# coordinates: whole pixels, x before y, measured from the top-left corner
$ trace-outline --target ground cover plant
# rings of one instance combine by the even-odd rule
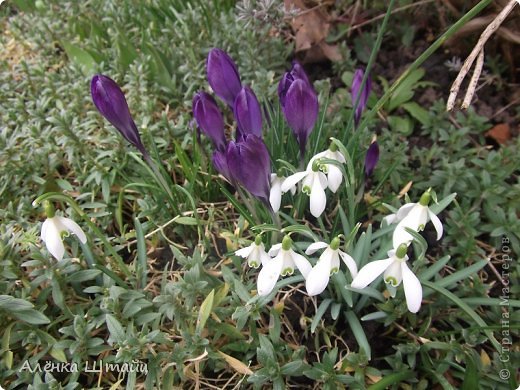
[[[471,43],[507,3],[475,2],[318,2],[155,0],[143,2],[37,2],[18,0],[0,5],[2,30],[1,79],[0,286],[0,386],[4,388],[321,388],[516,389],[518,382],[518,273],[520,192],[518,142],[518,57],[514,51],[518,5],[486,45],[484,69],[469,110],[446,112],[448,91],[460,68],[456,56],[465,58],[473,46],[460,44],[460,34],[473,34]]]

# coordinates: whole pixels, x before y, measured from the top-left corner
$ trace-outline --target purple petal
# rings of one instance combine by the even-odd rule
[[[354,107],[357,99],[358,99],[358,95],[361,94],[359,102],[355,109],[354,118],[356,126],[358,125],[361,117],[362,113],[366,107],[367,103],[371,90],[371,78],[369,74],[368,78],[362,91],[361,89],[361,85],[364,75],[363,69],[357,69],[355,72],[352,83],[352,104]]]
[[[228,147],[227,154],[227,159],[228,165],[231,175],[239,181],[247,191],[261,200],[267,205],[269,205],[271,165],[269,153],[262,139],[255,135],[249,134],[244,137],[242,141],[236,143],[234,147]]]
[[[239,74],[235,63],[227,53],[220,49],[214,48],[208,53],[206,68],[208,81],[214,92],[218,96],[232,108],[234,104],[235,99],[241,88],[241,83]]]
[[[278,94],[281,106],[283,107],[285,104],[285,97],[288,90],[291,85],[295,80],[300,79],[304,81],[312,88],[312,84],[310,82],[308,77],[303,68],[297,61],[293,61],[292,67],[290,71],[285,73],[279,83],[278,88]]]
[[[243,87],[238,94],[234,103],[234,112],[237,122],[238,127],[237,136],[238,141],[239,139],[247,134],[253,134],[260,138],[262,137],[262,114],[260,106],[256,96],[252,90],[248,87]]]
[[[285,105],[283,111],[288,124],[298,141],[300,147],[300,151],[303,156],[306,144],[309,135],[313,129],[317,119],[319,109],[317,95],[310,85],[301,79],[297,79],[292,83],[287,92],[285,98]]]
[[[223,152],[218,150],[213,153],[212,162],[216,170],[226,178],[230,183],[234,184],[234,179],[230,171],[228,164],[227,156],[227,152]],[[228,150],[230,147],[234,147],[234,143],[232,140],[228,145]]]
[[[379,148],[376,140],[369,147],[366,154],[365,161],[365,173],[367,177],[372,175],[373,172],[378,162],[379,158]]]
[[[115,81],[104,75],[98,74],[93,77],[91,81],[91,96],[95,106],[102,115],[121,133],[124,138],[138,149],[144,155],[148,155],[141,141],[139,133],[134,121],[130,113],[126,99],[122,91]]]
[[[224,120],[215,100],[212,96],[204,92],[198,92],[193,99],[193,115],[199,127],[205,135],[211,139],[215,147],[219,150],[224,151],[226,147],[226,140],[224,130]]]

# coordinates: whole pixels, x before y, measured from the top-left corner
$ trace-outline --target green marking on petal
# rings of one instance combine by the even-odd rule
[[[294,273],[294,269],[290,267],[287,267],[289,268],[285,268],[282,272],[281,275],[284,276],[290,275]]]
[[[250,267],[254,268],[258,268],[259,267],[259,263],[257,263],[257,262],[253,260],[254,261],[250,261],[249,263]]]
[[[398,283],[397,279],[391,276],[387,276],[385,279],[385,283],[390,284],[394,287],[397,287],[398,285]]]
[[[332,275],[338,272],[339,270],[339,268],[337,267],[333,267],[332,269],[331,267],[330,275]]]
[[[311,192],[311,187],[307,186],[303,186],[302,191],[304,193],[309,196],[310,196]]]

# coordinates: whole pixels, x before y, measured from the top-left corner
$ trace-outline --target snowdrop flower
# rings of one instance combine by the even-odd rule
[[[303,256],[297,253],[292,250],[292,240],[287,234],[284,238],[281,244],[274,245],[269,252],[269,256],[276,256],[262,264],[262,268],[258,276],[257,285],[258,294],[261,296],[266,296],[272,291],[280,275],[282,276],[291,275],[294,271],[294,267],[298,268],[302,275],[306,278],[312,268],[308,260]]]
[[[249,246],[236,251],[235,255],[243,258],[247,260],[249,266],[254,268],[258,268],[260,264],[264,264],[271,259],[266,252],[264,245],[261,239],[261,235],[257,235],[254,242]]]
[[[300,181],[303,180],[302,191],[310,197],[310,210],[312,215],[317,218],[322,214],[326,206],[326,199],[325,190],[328,185],[327,179],[324,173],[320,171],[321,164],[320,164],[319,159],[311,159],[307,167],[306,171],[296,173],[285,179],[281,186],[281,192],[288,192],[292,187]]]
[[[333,164],[320,163],[320,170],[327,175],[327,187],[335,194],[341,184],[343,179],[343,175],[339,167]],[[342,153],[338,151],[337,144],[331,143],[330,147],[325,151],[319,153],[312,157],[311,162],[316,159],[323,158],[335,160],[343,164],[346,162],[345,158]]]
[[[393,235],[393,246],[395,248],[404,243],[408,245],[413,240],[413,236],[405,230],[408,228],[417,231],[422,231],[429,219],[431,220],[437,233],[437,240],[441,239],[443,232],[443,226],[439,219],[428,207],[431,199],[431,191],[429,188],[421,197],[418,203],[409,203],[402,206],[396,214],[395,219],[398,224],[395,229]]]
[[[86,235],[76,222],[68,218],[57,216],[54,215],[54,209],[50,202],[46,202],[45,206],[45,210],[48,218],[43,222],[41,230],[41,239],[45,244],[47,249],[58,261],[62,260],[65,251],[62,239],[64,235],[66,236],[70,233],[74,234],[79,239],[81,243],[85,244],[87,241]]]
[[[280,173],[271,173],[271,183],[270,198],[269,198],[271,206],[274,212],[279,211],[281,203],[282,192],[281,188],[282,184],[286,178]],[[295,185],[289,189],[293,195],[296,191],[296,187]]]
[[[374,281],[380,274],[384,272],[384,279],[385,283],[390,284],[394,287],[399,286],[403,282],[404,291],[408,310],[413,313],[417,313],[420,308],[422,299],[422,287],[418,279],[409,268],[407,264],[408,256],[406,255],[407,249],[407,244],[402,244],[395,250],[390,250],[388,253],[389,258],[372,262],[364,266],[359,272],[352,282],[351,287],[358,289],[362,289]]]
[[[330,245],[324,242],[317,242],[310,245],[305,252],[309,256],[318,250],[326,248],[315,265],[309,273],[306,279],[306,289],[309,296],[317,295],[324,291],[329,281],[331,275],[339,271],[340,263],[340,257],[347,266],[353,278],[357,275],[357,266],[353,258],[339,249],[340,243],[340,238],[336,237],[331,241]]]

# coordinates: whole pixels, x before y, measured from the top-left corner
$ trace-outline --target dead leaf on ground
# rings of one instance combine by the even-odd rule
[[[311,8],[307,7],[303,0],[284,0],[286,10],[297,9],[299,10],[298,14],[292,19],[291,26],[295,34],[295,49],[296,53],[305,52],[303,62],[318,62],[327,59],[333,61],[337,61],[341,59],[337,46],[329,44],[325,41],[329,33],[330,27],[329,18],[323,7],[319,5]]]
[[[493,139],[499,144],[504,144],[508,142],[511,138],[511,134],[509,125],[505,123],[501,123],[503,124],[498,124],[494,126],[491,130],[487,131],[485,135],[492,138]]]

